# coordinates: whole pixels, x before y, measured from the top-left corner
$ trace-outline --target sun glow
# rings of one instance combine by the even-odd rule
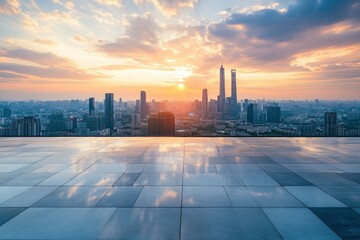
[[[183,83],[179,83],[177,86],[177,88],[181,90],[185,89],[185,85]]]

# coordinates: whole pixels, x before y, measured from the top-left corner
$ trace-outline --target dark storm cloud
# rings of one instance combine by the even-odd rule
[[[249,13],[234,13],[229,16],[225,23],[229,25],[235,25],[240,24],[246,26],[246,30],[249,35],[266,40],[283,41],[289,40],[295,38],[300,33],[306,30],[337,23],[342,21],[349,20],[360,21],[360,1],[356,0],[297,0],[294,4],[289,6],[286,12],[282,12],[272,9],[265,9]]]

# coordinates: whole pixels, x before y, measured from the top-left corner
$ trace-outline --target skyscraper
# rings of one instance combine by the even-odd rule
[[[95,115],[95,99],[96,98],[93,97],[89,98],[89,115]]]
[[[207,118],[208,108],[208,94],[207,89],[203,89],[202,92],[202,110],[201,108],[202,116],[203,118]]]
[[[221,63],[220,72],[220,84],[219,101],[219,107],[218,111],[220,115],[220,119],[223,119],[225,114],[225,70],[222,64]]]
[[[106,93],[105,96],[105,128],[109,128],[111,132],[114,130],[114,94],[112,93]]]
[[[237,92],[236,75],[236,71],[235,69],[231,69],[231,92],[230,107],[230,111],[231,117],[232,119],[236,119],[238,115],[239,110],[238,112],[237,99]]]
[[[278,106],[268,106],[266,107],[267,117],[267,122],[274,123],[280,123],[281,112],[281,108]]]
[[[253,103],[250,103],[247,108],[247,122],[253,124],[257,123],[258,119],[258,115],[257,104]]]
[[[324,115],[324,130],[325,136],[336,136],[337,134],[337,113],[335,112],[325,112]]]
[[[147,116],[147,106],[146,97],[146,93],[145,91],[141,91],[140,98],[140,113],[141,119],[145,119]]]
[[[173,136],[175,133],[175,117],[173,113],[169,112],[161,112],[157,114],[151,114],[148,120],[148,135],[151,136]]]
[[[65,131],[65,120],[64,116],[62,112],[55,112],[57,113],[53,113],[48,117],[49,119],[49,121],[47,129],[48,132],[58,132]]]

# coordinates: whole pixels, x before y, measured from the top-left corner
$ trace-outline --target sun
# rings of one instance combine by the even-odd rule
[[[178,89],[183,90],[185,87],[186,86],[182,83],[178,83],[177,87]]]

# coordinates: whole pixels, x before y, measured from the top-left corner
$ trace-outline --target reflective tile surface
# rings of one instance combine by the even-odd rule
[[[183,239],[360,239],[360,138],[149,138],[0,138],[0,239]]]

